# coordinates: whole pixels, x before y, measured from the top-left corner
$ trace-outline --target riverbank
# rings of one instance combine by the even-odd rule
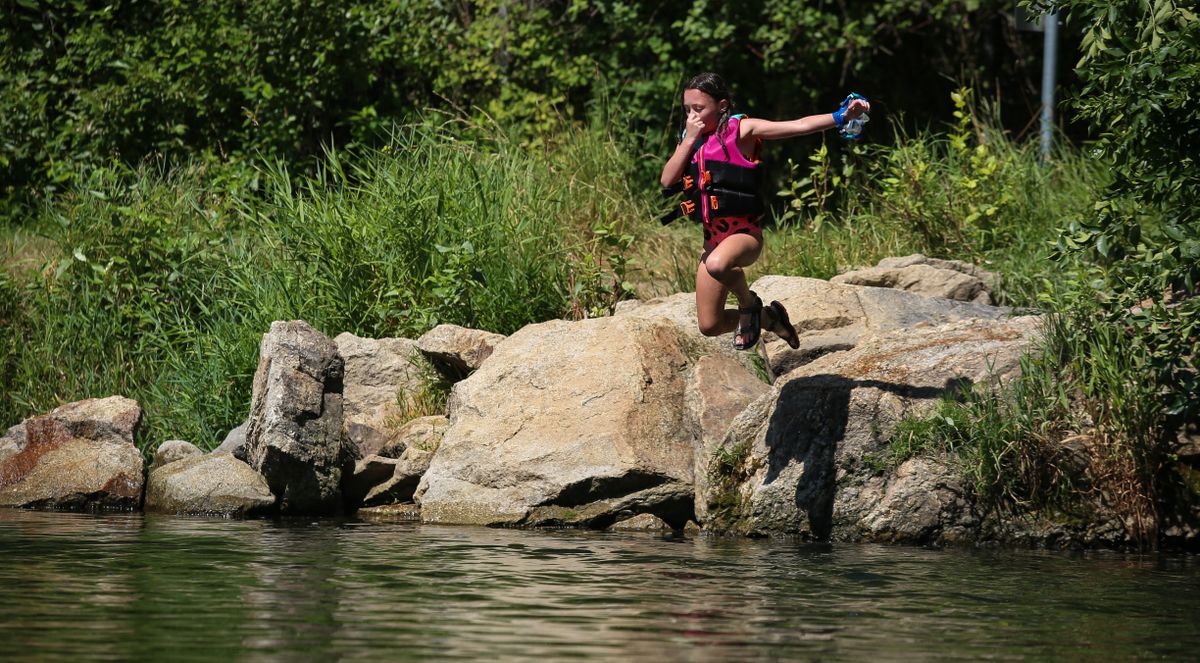
[[[1078,505],[1090,509],[1087,518],[1067,518],[1034,507],[1003,513],[971,484],[957,454],[928,452],[886,462],[901,421],[926,416],[944,400],[1018,381],[1022,357],[1039,342],[1044,321],[987,304],[990,276],[969,265],[912,257],[827,282],[794,277],[764,277],[752,286],[765,298],[783,301],[801,326],[800,349],[769,339],[766,366],[696,332],[691,294],[621,305],[614,317],[529,324],[508,337],[444,325],[415,340],[326,337],[304,322],[276,322],[262,340],[248,420],[212,455],[180,441],[162,444],[146,479],[133,442],[144,412],[136,402],[118,398],[69,405],[10,430],[0,446],[0,501],[10,506],[88,509],[133,509],[180,514],[332,514],[394,504],[420,522],[498,526],[697,530],[748,535],[929,544],[1011,543],[1052,547],[1126,547],[1140,544],[1119,511],[1099,501]],[[414,367],[422,363],[453,385],[443,411],[412,420],[401,396],[427,387],[429,378]],[[66,471],[86,458],[114,459],[107,471],[86,476]],[[853,285],[862,280],[893,282],[901,289]]]

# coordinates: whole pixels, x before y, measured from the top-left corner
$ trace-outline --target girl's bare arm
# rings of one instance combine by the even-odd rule
[[[690,140],[686,138],[679,143],[675,151],[664,166],[660,179],[661,185],[665,188],[670,186],[680,179],[689,162],[697,140],[693,136]]]
[[[756,139],[773,140],[784,139],[828,130],[837,127],[832,114],[819,114],[788,121],[772,121],[750,118],[743,120],[740,125],[739,139]],[[869,104],[861,99],[854,99],[846,108],[845,119],[850,120],[869,110]]]
[[[823,131],[834,128],[835,124],[832,114],[823,114],[803,117],[795,120],[785,121],[771,121],[759,119],[747,118],[741,122],[740,127],[739,138],[745,139],[750,138],[769,140],[779,140]]]

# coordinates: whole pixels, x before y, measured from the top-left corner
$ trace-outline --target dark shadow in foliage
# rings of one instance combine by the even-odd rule
[[[795,503],[799,514],[803,515],[807,523],[787,524],[786,529],[798,524],[801,534],[820,540],[828,539],[832,533],[833,511],[836,477],[836,450],[846,433],[852,390],[860,388],[873,388],[892,393],[907,399],[931,399],[962,392],[970,387],[970,381],[964,378],[948,379],[944,387],[919,387],[870,379],[856,380],[834,375],[822,374],[789,381],[782,387],[775,410],[769,422],[766,437],[768,469],[763,485],[770,485],[790,464],[801,463],[803,470],[796,487]]]

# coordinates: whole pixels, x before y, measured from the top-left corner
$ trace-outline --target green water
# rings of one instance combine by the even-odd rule
[[[1183,555],[1075,554],[1002,550],[929,550],[920,548],[565,531],[518,531],[342,521],[237,521],[141,516],[93,516],[0,510],[0,660],[247,660],[519,660],[722,661],[771,660],[1066,660],[1194,659],[1200,651],[1200,558]]]

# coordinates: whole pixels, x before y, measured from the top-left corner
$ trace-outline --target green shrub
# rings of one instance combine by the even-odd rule
[[[330,153],[312,177],[297,177],[277,163],[240,176],[204,165],[164,173],[150,169],[100,169],[45,211],[58,251],[46,270],[29,277],[28,305],[14,315],[25,342],[4,375],[12,419],[48,410],[63,402],[118,393],[140,400],[147,411],[147,444],[178,436],[209,447],[246,416],[259,341],[273,319],[304,319],[331,336],[344,331],[372,337],[418,335],[439,323],[453,323],[505,333],[548,318],[605,314],[626,292],[622,274],[637,224],[651,219],[650,206],[628,189],[627,164],[603,129],[566,129],[542,151],[531,152],[500,130],[464,143],[454,122],[397,128],[386,148]],[[15,289],[0,281],[0,308]]]
[[[1107,182],[1106,169],[1071,148],[1061,148],[1047,164],[1040,163],[1035,143],[1017,141],[1001,129],[993,111],[977,109],[970,90],[962,89],[953,93],[956,121],[946,133],[925,132],[911,137],[900,130],[896,145],[852,145],[839,160],[823,147],[812,154],[807,169],[790,163],[791,174],[779,194],[782,207],[776,218],[779,229],[768,236],[768,254],[761,269],[770,273],[786,273],[827,278],[853,267],[871,265],[884,257],[914,253],[973,261],[999,273],[1004,280],[999,297],[1004,304],[1033,305],[1042,282],[1055,273],[1049,259],[1060,215],[1089,206]]]

